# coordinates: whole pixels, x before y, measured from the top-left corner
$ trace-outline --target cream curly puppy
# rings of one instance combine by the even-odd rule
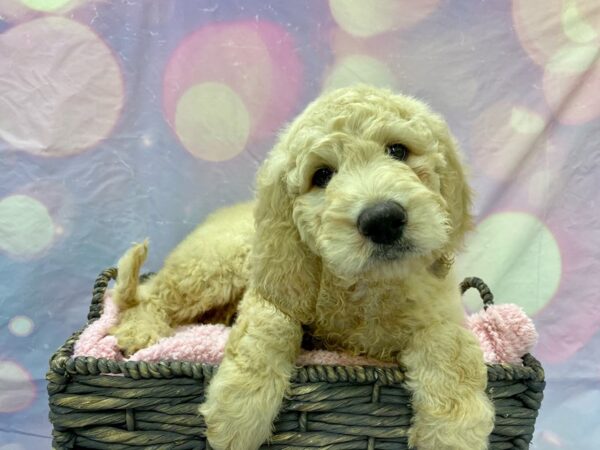
[[[125,311],[121,324],[113,330],[122,346],[131,352],[169,333],[173,326],[199,319],[229,321],[241,300],[224,359],[208,389],[207,398],[200,410],[206,419],[208,440],[215,449],[253,450],[270,437],[272,424],[282,403],[300,348],[304,324],[325,347],[403,364],[407,370],[407,383],[413,394],[414,421],[409,433],[409,445],[420,450],[480,450],[488,448],[488,437],[493,427],[494,407],[486,395],[486,368],[476,338],[463,327],[463,314],[457,281],[451,271],[451,261],[472,221],[469,213],[470,193],[454,142],[444,121],[417,100],[363,85],[334,91],[316,100],[288,127],[258,173],[256,203],[241,205],[216,213],[179,245],[156,276],[138,288],[136,280],[147,250],[145,243],[132,248],[121,260],[115,299]]]

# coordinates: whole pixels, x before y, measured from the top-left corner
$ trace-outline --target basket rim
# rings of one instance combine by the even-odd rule
[[[134,361],[118,361],[105,358],[84,357],[73,357],[74,346],[79,336],[87,326],[99,318],[102,313],[102,303],[106,289],[110,281],[116,278],[117,268],[111,267],[100,273],[95,282],[87,323],[79,330],[72,334],[66,341],[52,356],[49,363],[50,369],[46,377],[49,382],[62,385],[67,383],[67,379],[74,375],[120,375],[136,379],[185,377],[200,380],[209,380],[218,368],[218,365],[176,360],[162,360],[158,362]],[[340,365],[310,365],[297,367],[291,382],[301,383],[312,382],[328,382],[332,383],[343,382],[366,383],[376,382],[382,385],[398,384],[404,381],[404,369],[401,365],[390,367],[363,365],[346,366]],[[544,382],[544,371],[540,362],[530,353],[523,356],[523,365],[486,363],[488,371],[488,381],[517,381]],[[152,276],[148,273],[145,277]]]

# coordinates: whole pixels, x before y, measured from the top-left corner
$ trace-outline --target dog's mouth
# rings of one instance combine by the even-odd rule
[[[393,261],[401,259],[412,253],[416,252],[415,246],[411,243],[405,240],[400,240],[390,244],[376,244],[371,254],[371,259],[382,261]]]

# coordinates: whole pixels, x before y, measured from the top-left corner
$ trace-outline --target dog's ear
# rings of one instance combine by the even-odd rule
[[[313,254],[302,241],[293,220],[293,208],[294,194],[288,184],[288,176],[293,162],[286,150],[286,136],[284,135],[262,166],[257,177],[257,201],[254,213],[256,230],[250,261],[251,279],[251,287],[257,290],[259,294],[290,316],[304,323],[311,323],[314,317],[314,310],[318,293],[321,268],[321,259]]]
[[[439,149],[443,156],[443,163],[438,170],[440,181],[440,191],[447,204],[447,209],[451,224],[451,230],[449,243],[446,248],[443,257],[447,260],[452,258],[453,254],[460,250],[464,240],[465,234],[473,228],[473,218],[471,214],[472,192],[467,180],[465,167],[461,159],[456,141],[450,132],[444,120],[434,115],[430,120],[430,125],[438,141]]]

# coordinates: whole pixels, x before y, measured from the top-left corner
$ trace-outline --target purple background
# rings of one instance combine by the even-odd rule
[[[277,130],[323,90],[359,81],[387,86],[421,98],[447,117],[471,168],[480,228],[458,266],[462,274],[483,276],[501,302],[516,302],[534,317],[541,339],[535,353],[545,364],[548,385],[533,449],[596,450],[600,444],[600,254],[598,199],[600,155],[600,3],[594,0],[525,0],[476,2],[453,0],[228,1],[140,0],[120,1],[0,0],[0,450],[51,448],[44,377],[50,354],[84,323],[95,274],[114,263],[131,242],[151,237],[149,270],[157,270],[166,254],[204,217],[216,207],[251,197],[254,172],[273,142]]]

